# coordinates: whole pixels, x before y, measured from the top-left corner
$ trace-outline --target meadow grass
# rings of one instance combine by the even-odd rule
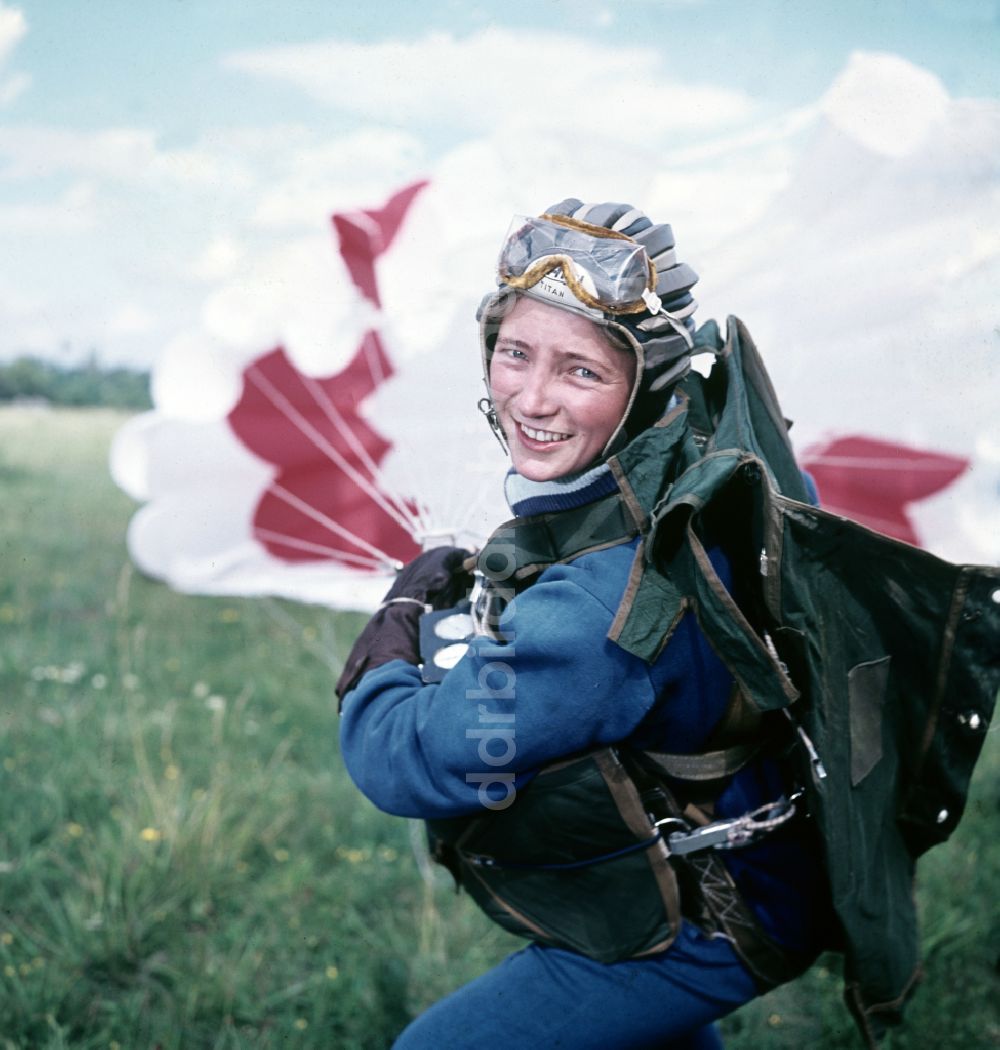
[[[494,927],[424,859],[418,826],[380,814],[354,790],[338,756],[332,682],[363,617],[267,599],[220,599],[180,595],[132,570],[123,539],[133,504],[113,487],[106,469],[107,443],[124,416],[104,411],[0,408],[0,689],[0,1048],[384,1048],[412,1015],[500,959],[519,943]],[[928,977],[889,1048],[1000,1046],[996,881],[1000,751],[994,735],[983,753],[967,816],[952,841],[921,862],[919,889]],[[842,1005],[836,958],[831,955],[800,981],[747,1007],[724,1022],[730,1048],[857,1047],[857,1037]]]

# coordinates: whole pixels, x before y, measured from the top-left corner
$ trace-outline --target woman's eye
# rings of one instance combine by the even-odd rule
[[[581,377],[582,378],[595,380],[600,378],[598,374],[584,366],[579,366],[573,370],[573,374]]]

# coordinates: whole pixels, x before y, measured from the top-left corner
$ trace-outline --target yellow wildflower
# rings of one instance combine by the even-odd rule
[[[141,830],[140,837],[144,842],[157,842],[161,840],[163,836],[161,831],[152,827],[146,827]]]
[[[338,846],[336,850],[336,855],[352,864],[358,864],[368,860],[370,855],[367,849]]]
[[[304,1030],[308,1027],[309,1023],[305,1018],[297,1018],[294,1023],[294,1027],[299,1030]]]
[[[325,973],[327,978],[332,981],[337,979],[339,976],[339,968],[335,965],[327,965]]]
[[[71,822],[65,826],[66,833],[72,838],[80,838],[84,833],[84,829],[79,823]]]

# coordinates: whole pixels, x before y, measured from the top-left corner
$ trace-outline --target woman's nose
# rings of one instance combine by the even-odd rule
[[[524,376],[523,384],[518,396],[518,401],[521,412],[528,416],[541,417],[552,414],[555,409],[554,402],[553,386],[550,375],[544,369],[530,368]]]

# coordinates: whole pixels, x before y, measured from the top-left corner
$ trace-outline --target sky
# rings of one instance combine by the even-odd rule
[[[218,298],[250,272],[270,287],[292,277],[263,265],[306,237],[327,238],[332,210],[379,204],[390,190],[422,176],[462,184],[462,206],[473,211],[479,193],[492,220],[500,208],[535,213],[550,201],[534,199],[533,173],[548,165],[604,198],[643,188],[674,207],[670,220],[696,250],[718,242],[765,213],[768,201],[787,183],[798,142],[795,135],[857,52],[895,55],[930,74],[951,98],[1000,99],[1000,2],[996,0],[652,0],[538,0],[487,5],[436,0],[419,4],[238,0],[25,0],[0,0],[0,359],[31,352],[67,362],[95,352],[104,362],[150,366],[184,334],[241,322]],[[753,155],[728,147],[757,141]]]

